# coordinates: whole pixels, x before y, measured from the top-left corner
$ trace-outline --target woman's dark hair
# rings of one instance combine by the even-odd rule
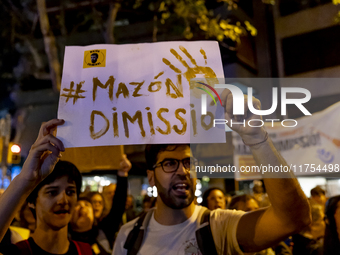
[[[340,247],[339,234],[338,236],[336,221],[334,215],[336,211],[338,206],[338,202],[340,201],[340,195],[332,197],[326,202],[325,213],[326,223],[326,227],[324,241],[324,250],[323,254],[326,255],[339,255],[340,253]]]
[[[91,201],[93,196],[96,195],[100,195],[102,197],[103,201],[103,203],[105,203],[103,194],[97,191],[92,191],[88,193],[87,192],[86,197]]]
[[[218,190],[222,192],[224,195],[224,191],[221,189],[216,187],[212,187],[205,191],[202,198],[203,198],[202,203],[201,205],[207,207],[208,207],[208,203],[207,199],[212,191],[214,190]]]
[[[68,182],[72,183],[74,182],[76,186],[77,197],[79,196],[82,183],[82,178],[81,174],[75,165],[67,161],[58,161],[54,169],[51,174],[47,176],[44,180],[37,185],[37,186],[31,193],[28,197],[27,200],[28,203],[35,204],[37,199],[38,193],[42,187],[53,182],[54,181],[64,176],[68,176]],[[33,209],[32,211],[35,218],[35,210]]]
[[[158,154],[163,151],[173,151],[177,149],[177,147],[186,145],[190,147],[190,144],[147,144],[145,148],[145,156],[148,170],[153,170],[154,167],[153,167],[156,163],[157,162]]]
[[[239,195],[232,197],[232,199],[229,205],[228,209],[237,209],[237,203],[240,202],[246,203],[248,201],[252,199],[256,200],[253,196],[246,194],[242,195]]]
[[[325,190],[320,187],[321,186],[316,186],[315,188],[311,189],[310,194],[311,192],[311,196],[318,196],[325,195]]]

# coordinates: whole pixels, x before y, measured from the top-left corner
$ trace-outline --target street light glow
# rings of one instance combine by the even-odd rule
[[[14,153],[20,153],[21,149],[19,145],[15,144],[11,146],[11,152]]]

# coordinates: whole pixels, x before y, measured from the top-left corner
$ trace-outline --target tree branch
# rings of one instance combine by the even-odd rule
[[[109,16],[107,20],[106,37],[105,35],[106,43],[110,44],[114,44],[115,43],[114,32],[115,21],[117,16],[118,11],[121,6],[121,4],[117,2],[115,3],[110,3],[110,7]]]
[[[153,35],[152,39],[153,37],[153,42],[157,42],[157,38],[158,26],[158,18],[156,14],[154,16],[153,22],[154,20],[153,25]]]
[[[45,0],[37,0],[37,6],[39,15],[40,23],[41,30],[44,38],[45,51],[48,57],[50,72],[50,76],[52,81],[53,89],[56,91],[60,91],[61,83],[61,68],[58,56],[55,37],[54,36],[51,30],[46,10],[46,5]]]

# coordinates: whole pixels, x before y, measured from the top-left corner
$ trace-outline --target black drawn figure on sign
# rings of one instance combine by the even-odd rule
[[[92,55],[91,53],[91,61],[92,63],[96,63],[98,59],[98,54],[97,53],[93,53]]]

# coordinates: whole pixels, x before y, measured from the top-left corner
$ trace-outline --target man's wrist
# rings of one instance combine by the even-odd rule
[[[249,135],[245,134],[240,136],[242,138],[244,143],[247,145],[257,144],[262,142],[266,139],[267,133],[264,128],[261,128],[259,131],[259,132]]]

